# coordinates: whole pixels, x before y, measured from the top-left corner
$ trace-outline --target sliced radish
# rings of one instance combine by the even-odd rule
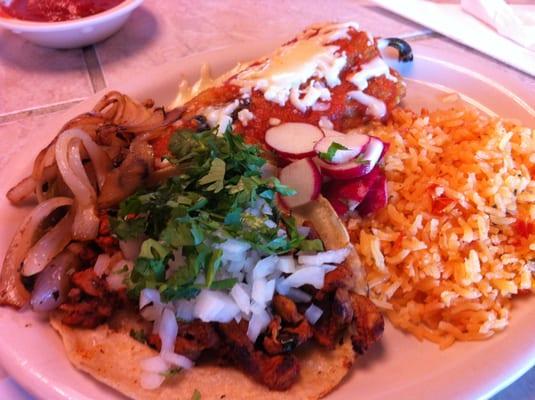
[[[373,169],[370,173],[362,177],[349,180],[333,181],[326,185],[324,192],[326,198],[330,201],[332,206],[339,215],[343,215],[349,211],[353,211],[365,198],[375,183],[380,177],[381,172],[378,167]]]
[[[293,162],[282,169],[279,176],[281,183],[295,190],[296,194],[292,196],[281,196],[280,198],[283,205],[291,209],[307,203],[317,198],[321,190],[322,178],[318,168],[311,159],[304,159]]]
[[[365,216],[376,212],[383,208],[387,205],[388,198],[387,191],[387,182],[386,177],[382,170],[378,169],[378,177],[374,182],[368,193],[364,199],[357,208],[358,211],[361,216]]]
[[[347,203],[345,203],[337,198],[338,197],[329,197],[327,194],[326,197],[329,201],[331,205],[338,215],[343,216],[349,211],[349,207]]]
[[[334,154],[330,160],[323,160],[332,164],[342,164],[348,162],[358,156],[368,144],[370,137],[366,135],[357,133],[352,134],[341,134],[338,136],[328,136],[318,141],[314,147],[315,152],[320,156],[323,153],[327,153],[333,144],[337,144],[346,148],[344,149],[338,149]]]
[[[344,180],[357,178],[368,174],[375,166],[382,155],[383,151],[383,142],[374,137],[371,137],[368,143],[361,154],[355,159],[342,164],[332,164],[319,159],[318,159],[317,163],[324,174],[333,178]]]
[[[357,162],[354,160],[341,164],[331,164],[324,161],[318,158],[316,162],[320,168],[323,174],[330,177],[334,179],[343,180],[348,180],[352,179],[357,178],[364,175],[369,172],[368,163],[362,162]]]
[[[369,136],[370,140],[363,152],[363,159],[370,161],[370,172],[372,168],[373,169],[376,164],[381,158],[386,150],[383,142],[379,139],[373,136]]]
[[[267,145],[281,156],[287,159],[298,159],[308,157],[314,155],[314,145],[325,136],[319,127],[305,123],[284,123],[266,130],[265,140]]]

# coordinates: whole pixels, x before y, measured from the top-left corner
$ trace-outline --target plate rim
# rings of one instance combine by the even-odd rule
[[[30,393],[38,398],[44,398],[73,399],[72,395],[61,390],[58,386],[48,381],[17,355],[15,351],[11,349],[8,342],[0,342],[0,363],[12,378]],[[149,70],[145,76],[158,76],[158,71],[168,71],[170,67],[179,65],[183,63],[190,63],[199,67],[205,58],[218,56],[229,58],[228,51],[232,55],[239,49],[238,53],[248,54],[252,53],[259,54],[265,49],[275,48],[280,41],[267,40],[259,43],[246,43],[239,45],[223,46],[182,57]],[[493,377],[491,386],[485,383],[475,384],[465,390],[462,394],[475,398],[489,398],[514,382],[535,365],[535,342],[520,360],[516,360],[515,368]],[[57,125],[57,121],[63,121],[82,109],[86,109],[99,99],[102,94],[111,90],[123,90],[133,84],[125,83],[113,88],[105,88],[93,94],[71,108],[56,115],[47,126]],[[410,43],[415,48],[422,49],[421,54],[416,54],[415,59],[423,58],[444,64],[448,67],[458,67],[465,68],[432,48],[423,46],[420,42]],[[154,86],[149,77],[140,84],[138,81],[136,91],[145,91]],[[518,93],[519,89],[518,84],[512,89],[507,88],[499,79],[495,84],[507,93]],[[469,72],[477,79],[485,78],[484,74],[477,68]],[[76,389],[76,399],[91,399]],[[520,100],[525,99],[525,93],[517,95]],[[416,382],[411,382],[406,387],[412,387]],[[528,101],[522,100],[529,107]],[[507,330],[499,335],[507,334]],[[532,296],[531,301],[535,301]]]

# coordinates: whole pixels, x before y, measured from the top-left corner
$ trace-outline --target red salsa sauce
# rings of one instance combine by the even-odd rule
[[[91,16],[105,11],[116,6],[125,0],[13,0],[7,5],[1,4],[0,9],[2,13],[14,18],[27,21],[46,22],[55,22],[73,20]]]

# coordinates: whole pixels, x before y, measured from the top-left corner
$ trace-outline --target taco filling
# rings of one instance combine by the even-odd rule
[[[32,173],[7,194],[12,204],[38,203],[23,222],[6,255],[0,277],[0,303],[18,307],[30,303],[34,311],[51,313],[51,323],[61,336],[73,365],[133,398],[173,398],[184,395],[196,384],[211,396],[241,398],[237,388],[224,381],[238,379],[251,397],[270,398],[271,390],[286,393],[288,398],[320,398],[334,388],[351,368],[355,353],[362,354],[383,335],[383,317],[368,297],[365,275],[340,217],[353,214],[369,215],[387,205],[386,180],[381,164],[389,145],[368,133],[366,121],[384,119],[405,93],[401,77],[380,58],[378,40],[349,23],[313,26],[269,56],[238,67],[215,81],[205,77],[192,88],[182,85],[176,109],[156,108],[151,100],[141,104],[117,92],[109,92],[91,111],[68,122],[50,145],[39,153]],[[399,58],[411,59],[410,49],[405,48]]]

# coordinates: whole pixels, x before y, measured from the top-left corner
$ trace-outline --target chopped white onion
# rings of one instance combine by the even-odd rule
[[[251,300],[249,295],[242,284],[237,283],[233,287],[230,292],[231,296],[242,313],[246,315],[250,314],[250,304]]]
[[[313,304],[311,304],[306,310],[304,315],[310,324],[314,325],[321,317],[323,313],[322,309]]]
[[[267,219],[264,223],[265,226],[271,229],[273,229],[277,227],[277,225],[274,221]]]
[[[260,333],[266,329],[270,322],[271,318],[268,313],[264,310],[259,310],[259,312],[253,313],[252,317],[249,322],[248,326],[247,335],[252,342],[254,343],[258,337]]]
[[[140,311],[141,316],[148,321],[159,321],[161,317],[163,309],[163,306],[160,304],[156,304],[152,305],[146,306]],[[156,331],[158,330],[157,328]]]
[[[173,352],[162,352],[161,357],[167,362],[177,367],[188,369],[192,368],[194,364],[191,360],[184,356],[177,354]]]
[[[268,281],[267,282],[265,288],[264,299],[265,303],[271,302],[273,298],[275,290],[276,283],[276,279],[272,279]]]
[[[311,266],[313,267],[308,267],[302,268],[293,273],[286,278],[280,285],[297,288],[308,284],[313,286],[317,289],[323,288],[325,271],[320,267]]]
[[[238,261],[233,261],[229,262],[226,266],[227,271],[231,273],[239,273],[244,267],[244,261],[242,260]]]
[[[273,279],[268,281],[262,278],[253,281],[252,290],[251,296],[254,301],[260,304],[265,304],[271,301],[273,297],[275,288],[275,280]]]
[[[182,299],[182,300],[175,301],[176,317],[180,319],[188,322],[194,320],[194,314],[195,300],[186,300]]]
[[[277,293],[281,294],[286,296],[287,295],[290,288],[285,284],[285,278],[280,277],[280,278],[276,280],[276,289]]]
[[[146,288],[142,290],[141,290],[139,302],[139,309],[142,309],[146,306],[152,303],[155,304],[161,304],[160,292],[156,289]]]
[[[110,260],[110,256],[105,253],[103,253],[98,256],[94,266],[93,268],[95,273],[98,277],[101,277],[107,270],[109,266]]]
[[[323,252],[319,252],[315,254],[298,254],[298,263],[302,264],[315,265],[327,264],[328,263],[339,264],[343,262],[350,253],[350,247],[345,247],[345,248],[334,250],[330,250]]]
[[[153,357],[145,359],[140,362],[140,366],[143,371],[156,373],[163,374],[168,370],[169,366],[167,362],[159,355]]]
[[[120,260],[111,267],[110,272],[106,278],[107,286],[112,290],[118,290],[126,288],[126,280],[129,277],[134,265],[132,261]]]
[[[265,304],[265,297],[266,287],[267,281],[264,279],[256,279],[255,281],[254,279],[252,286],[251,297],[256,303]]]
[[[271,216],[273,215],[273,211],[269,204],[263,199],[261,198],[257,200],[258,207],[262,214],[266,215],[267,216]]]
[[[280,256],[278,259],[277,265],[277,269],[283,273],[291,273],[295,272],[296,268],[296,264],[295,259],[293,256],[289,255],[287,256]]]
[[[293,288],[289,288],[286,294],[287,297],[296,302],[301,303],[308,303],[312,300],[312,296],[309,294],[299,289]]]
[[[163,311],[159,326],[159,336],[161,340],[161,353],[169,352],[173,352],[178,331],[178,325],[176,319],[175,313],[167,307]]]
[[[321,266],[325,272],[326,273],[328,273],[336,269],[337,267],[336,265],[326,264],[321,265]]]
[[[213,246],[216,248],[220,248],[223,252],[222,258],[224,259],[238,261],[243,260],[246,252],[252,247],[246,242],[235,239],[229,239],[224,242]]]
[[[141,374],[140,380],[140,384],[142,388],[148,390],[152,390],[156,389],[161,386],[165,379],[165,372],[159,373],[145,372]]]
[[[270,274],[274,272],[277,264],[278,258],[276,255],[271,255],[271,256],[261,259],[256,265],[253,270],[253,280],[258,280],[256,279],[264,278]]]
[[[198,318],[205,322],[215,322],[228,323],[241,311],[234,302],[231,297],[221,292],[205,289],[203,289],[196,299],[196,303],[194,309],[194,317]]]
[[[260,259],[260,256],[257,251],[250,251],[246,259],[245,260],[244,266],[243,268],[247,271],[251,271]]]
[[[252,313],[254,314],[258,314],[266,310],[266,308],[265,304],[255,302],[254,300],[251,304],[250,308]]]

